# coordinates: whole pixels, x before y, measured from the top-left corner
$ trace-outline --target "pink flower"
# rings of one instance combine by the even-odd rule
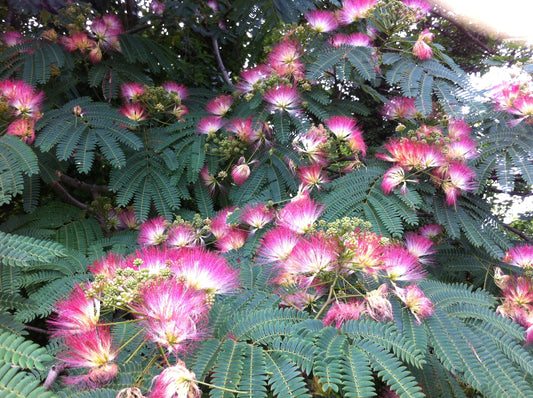
[[[444,165],[446,161],[440,149],[432,144],[421,142],[414,142],[408,139],[396,139],[392,138],[388,143],[384,144],[384,148],[389,151],[391,155],[387,155],[379,153],[375,156],[381,159],[392,162],[395,162],[404,167],[408,170],[414,168],[417,170],[421,170],[438,167]]]
[[[238,163],[232,167],[231,175],[232,175],[233,180],[237,185],[241,186],[249,177],[251,172],[250,169],[248,162],[247,164],[244,157],[240,157]]]
[[[317,187],[320,189],[320,185],[330,181],[327,177],[325,172],[320,164],[316,163],[306,166],[302,166],[298,169],[297,173],[303,185],[307,188]]]
[[[216,116],[212,115],[213,116],[207,116],[203,118],[198,122],[197,129],[198,133],[203,134],[210,135],[214,134],[224,126],[225,122],[220,116]]]
[[[419,324],[421,323],[421,320],[425,319],[433,315],[434,310],[434,306],[430,299],[425,296],[418,286],[414,285],[410,285],[405,288],[396,287],[395,291],[397,295],[400,299],[407,307],[413,314]]]
[[[340,328],[346,321],[351,320],[356,320],[360,318],[366,311],[365,306],[365,301],[358,299],[350,299],[348,302],[344,303],[336,301],[329,309],[326,314],[323,320],[325,327],[334,323],[336,328]]]
[[[268,263],[271,262],[280,262],[285,260],[289,255],[300,238],[295,232],[287,228],[281,227],[276,227],[266,233],[263,237],[258,251],[258,255],[261,261]]]
[[[8,99],[8,105],[12,108],[11,111],[13,115],[17,117],[21,116],[37,120],[41,117],[40,108],[44,99],[44,93],[40,91],[36,91],[32,86],[22,81],[17,81],[7,80],[2,82],[0,88],[2,95]]]
[[[294,275],[299,274],[307,276],[315,276],[321,272],[332,272],[338,268],[338,248],[334,241],[330,238],[329,239],[323,234],[313,234],[312,236],[300,239],[288,256],[284,264],[284,270],[289,273]]]
[[[224,116],[228,111],[233,103],[234,99],[231,95],[221,95],[209,101],[206,105],[206,111],[212,114],[219,116]]]
[[[184,362],[179,359],[176,365],[165,368],[158,377],[154,388],[149,395],[150,398],[200,398],[202,394],[200,390],[194,381],[196,379],[195,374],[187,369]]]
[[[245,244],[248,237],[248,232],[244,230],[240,229],[236,227],[231,227],[225,235],[217,239],[215,246],[223,253],[225,253],[232,250],[236,250],[240,248]]]
[[[404,4],[414,10],[416,13],[417,18],[421,18],[428,14],[432,7],[430,3],[429,3],[425,0],[401,0]]]
[[[156,0],[152,0],[149,6],[150,11],[154,14],[160,16],[162,16],[165,10],[165,4],[160,2]]]
[[[255,205],[249,204],[246,205],[240,216],[242,222],[256,229],[261,229],[274,219],[274,210],[270,208],[264,204],[260,203]]]
[[[181,223],[179,224],[174,224],[169,227],[167,231],[168,237],[165,242],[166,245],[170,247],[190,247],[198,245],[199,235],[199,231],[197,230],[191,225],[187,223]]]
[[[16,31],[7,31],[1,34],[2,44],[6,47],[11,47],[20,44],[24,42],[24,36],[20,33]]]
[[[333,36],[330,40],[331,44],[335,47],[339,47],[342,45],[348,45],[356,47],[373,47],[372,39],[367,35],[362,33],[344,34],[339,33]]]
[[[310,230],[313,224],[318,218],[322,211],[324,206],[318,204],[307,196],[302,197],[290,202],[281,209],[278,213],[277,223],[279,226],[288,228],[297,233],[302,234]]]
[[[124,268],[124,259],[116,253],[110,252],[104,257],[100,259],[95,261],[88,267],[89,271],[96,275],[101,275],[105,277],[105,279],[112,279],[115,275],[117,269]]]
[[[427,60],[431,58],[433,53],[431,48],[428,44],[433,40],[434,34],[430,33],[428,29],[426,29],[422,32],[421,32],[413,48],[413,54],[417,57],[422,60]]]
[[[139,97],[145,93],[146,89],[144,85],[139,83],[132,82],[130,83],[124,83],[121,88],[121,94],[124,99],[135,102],[138,101]]]
[[[137,270],[146,269],[150,275],[157,275],[163,270],[168,269],[170,263],[174,258],[177,252],[176,249],[169,248],[158,246],[149,246],[136,251],[136,252],[127,259],[125,267]]]
[[[450,206],[455,204],[459,195],[463,192],[471,192],[475,190],[476,184],[476,173],[465,164],[457,162],[454,162],[449,165],[445,178],[442,182],[442,188],[446,196],[446,203]]]
[[[448,138],[456,140],[461,140],[465,137],[470,138],[470,134],[472,130],[470,126],[462,119],[450,119],[448,126]]]
[[[383,192],[387,195],[394,190],[397,186],[402,185],[401,189],[401,193],[405,195],[407,187],[406,185],[407,179],[405,172],[404,167],[400,166],[394,166],[386,171],[383,177],[382,185],[381,185]]]
[[[167,238],[165,233],[167,225],[167,221],[162,217],[158,217],[153,219],[148,220],[141,224],[139,231],[138,243],[141,245],[146,246],[158,245],[164,242]]]
[[[67,51],[72,52],[78,50],[83,53],[93,48],[97,44],[84,33],[78,32],[72,32],[70,37],[66,37],[62,38],[62,42],[65,47]]]
[[[254,130],[252,125],[254,120],[250,117],[245,120],[238,118],[232,119],[226,129],[236,134],[235,135],[242,141],[247,142],[253,142],[259,138],[258,130]]]
[[[382,284],[377,289],[367,292],[365,297],[366,301],[366,311],[369,316],[373,319],[377,321],[385,321],[393,319],[392,310],[392,306],[388,298],[388,292],[386,284]]]
[[[268,61],[273,71],[277,74],[281,76],[293,77],[297,80],[304,76],[304,64],[299,59],[303,53],[297,40],[285,40],[275,45],[273,49],[268,56]]]
[[[409,120],[415,118],[417,111],[414,99],[406,97],[394,97],[387,101],[384,105],[381,111],[382,115],[388,120],[393,120],[397,119],[402,120]]]
[[[306,290],[299,290],[294,293],[282,295],[282,300],[280,305],[285,306],[296,308],[303,310],[309,307],[313,307],[316,303],[324,294],[323,292],[318,292],[309,290],[304,286],[301,288]],[[278,292],[279,295],[281,292]]]
[[[383,260],[385,271],[389,279],[393,281],[413,281],[423,279],[427,273],[418,260],[418,258],[409,252],[406,248],[397,246],[389,246],[384,249]]]
[[[78,376],[68,376],[64,379],[67,384],[75,384],[82,388],[88,388],[92,389],[101,387],[113,380],[118,371],[118,367],[113,362],[117,354],[112,345],[111,333],[108,326],[101,326],[99,327],[82,333],[65,336],[63,341],[66,349],[58,355],[58,359],[69,368],[87,368],[87,374]]]
[[[405,234],[405,244],[407,251],[419,260],[422,264],[432,264],[433,260],[430,256],[438,251],[433,247],[434,244],[432,240],[427,237],[418,234],[413,232],[409,232]]]
[[[342,7],[339,11],[339,20],[341,24],[346,25],[350,24],[356,21],[361,18],[365,18],[374,6],[377,0],[344,0],[342,3]]]
[[[343,140],[347,140],[354,131],[360,131],[357,121],[353,118],[345,116],[332,116],[324,121],[326,126],[338,139]]]
[[[223,257],[199,247],[181,249],[171,267],[175,277],[180,280],[189,288],[202,291],[209,295],[218,294],[229,294],[235,291],[239,285],[239,272],[233,269],[228,265]]]
[[[90,28],[99,44],[105,49],[117,50],[120,46],[118,35],[123,33],[122,23],[118,17],[114,15],[107,14],[101,18],[97,18],[92,21]]]
[[[248,93],[254,91],[254,86],[260,84],[262,80],[264,80],[270,77],[270,69],[265,65],[260,65],[254,68],[245,70],[241,72],[241,77],[240,81],[236,85],[237,90],[242,93]]]
[[[18,137],[27,144],[32,144],[35,139],[35,129],[34,131],[35,122],[34,120],[30,120],[23,118],[19,118],[12,121],[9,125],[7,129],[6,134],[13,135]]]
[[[300,134],[294,139],[293,144],[296,151],[307,156],[312,163],[324,165],[327,163],[328,151],[327,153],[328,139],[328,134],[321,124],[319,127],[312,126],[310,130],[302,134]]]
[[[209,193],[211,196],[214,194],[217,187],[222,187],[222,186],[219,182],[216,177],[209,173],[209,171],[207,165],[204,165],[200,171],[200,175],[202,179],[204,185],[208,187],[209,191]]]
[[[527,277],[523,276],[514,276],[514,279],[506,285],[503,291],[503,295],[505,299],[511,306],[522,307],[528,308],[533,305],[533,283],[531,279]],[[529,308],[529,309],[533,310],[533,307]]]
[[[533,245],[523,245],[521,246],[516,246],[511,249],[507,252],[505,254],[503,261],[512,265],[518,267],[525,269],[533,269]]]
[[[383,247],[380,241],[381,236],[371,232],[357,230],[342,237],[345,248],[347,260],[343,266],[351,270],[362,270],[368,273],[374,273],[383,267]]]
[[[229,232],[231,225],[227,224],[227,220],[228,216],[234,212],[234,207],[229,207],[222,210],[212,219],[210,229],[211,227],[211,233],[218,239],[225,235]]]
[[[285,85],[277,85],[267,91],[263,97],[265,101],[271,104],[270,109],[274,111],[285,111],[294,115],[298,115],[302,112],[300,108],[301,102],[300,93],[296,87]]]
[[[74,289],[66,299],[57,302],[54,310],[57,314],[53,319],[49,321],[52,326],[52,336],[57,338],[90,331],[96,329],[100,316],[100,301],[95,298],[87,298],[81,285],[75,285]]]
[[[141,121],[147,119],[148,117],[145,106],[138,102],[134,102],[132,103],[128,103],[124,105],[119,108],[119,113],[124,116],[134,121]]]
[[[175,278],[148,282],[140,289],[138,302],[132,303],[132,308],[140,319],[149,339],[166,348],[168,352],[176,354],[186,352],[189,348],[192,342],[199,340],[207,336],[206,326],[208,309],[205,298],[205,294],[200,291],[188,288]]]
[[[162,88],[167,91],[170,95],[176,102],[176,103],[180,103],[186,99],[188,98],[189,94],[187,89],[185,86],[177,84],[177,83],[169,81],[162,84]]]
[[[312,29],[318,32],[329,32],[334,30],[338,27],[338,23],[336,19],[335,14],[330,11],[324,10],[311,10],[305,14],[305,18]]]
[[[442,227],[438,224],[430,224],[423,226],[418,230],[418,234],[425,237],[430,239],[434,239],[442,233]]]

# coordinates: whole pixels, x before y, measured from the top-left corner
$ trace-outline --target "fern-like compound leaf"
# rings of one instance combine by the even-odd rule
[[[16,334],[13,334],[9,332],[0,333],[0,360],[26,369],[33,369],[44,370],[45,366],[44,363],[52,360],[52,357],[46,353],[46,348],[42,347],[39,345]]]
[[[289,398],[296,397],[311,397],[307,390],[305,381],[302,374],[294,364],[278,354],[274,352],[265,354],[266,368],[269,373],[268,383],[271,387],[276,396]]]
[[[372,397],[376,395],[373,376],[368,357],[360,349],[355,346],[349,346],[349,348],[346,356],[342,359],[344,363],[342,376],[343,382],[343,391],[345,396],[349,398],[357,398]]]

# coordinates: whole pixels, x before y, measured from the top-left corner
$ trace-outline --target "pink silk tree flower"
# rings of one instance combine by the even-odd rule
[[[471,192],[475,190],[476,184],[476,173],[465,164],[457,162],[453,162],[449,166],[446,174],[446,178],[442,181],[442,188],[446,196],[446,203],[450,206],[456,204],[458,198],[462,192]]]
[[[298,234],[288,228],[282,227],[277,227],[265,233],[265,234],[261,240],[261,244],[258,251],[258,255],[261,262],[282,262],[287,258],[301,237]]]
[[[231,173],[233,180],[236,184],[240,186],[247,181],[251,173],[249,165],[246,161],[244,157],[240,157],[237,164],[232,167]]]
[[[139,97],[145,93],[146,89],[144,85],[139,83],[132,82],[130,83],[124,83],[121,87],[121,96],[126,100],[135,102],[138,101]]]
[[[298,115],[302,112],[300,108],[301,104],[300,91],[295,87],[287,85],[278,85],[272,88],[271,88],[264,94],[263,99],[270,104],[270,110],[280,112],[286,111],[288,114]]]
[[[6,47],[11,47],[20,44],[24,42],[24,37],[20,32],[14,31],[7,31],[1,34],[1,40],[2,44]]]
[[[220,95],[207,102],[205,110],[210,113],[214,115],[220,116],[224,116],[228,111],[233,103],[234,99],[231,95]]]
[[[410,8],[415,11],[416,15],[417,18],[421,18],[428,14],[432,7],[432,6],[428,1],[424,0],[401,0],[404,4]]]
[[[172,264],[170,269],[174,272],[174,277],[182,281],[189,288],[202,291],[209,295],[220,294],[222,295],[234,293],[239,285],[239,271],[231,268],[223,257],[199,247],[181,249]]]
[[[93,389],[102,387],[112,381],[115,377],[118,371],[117,365],[113,362],[117,354],[113,347],[111,334],[108,326],[101,326],[86,332],[65,336],[64,343],[67,349],[58,355],[58,359],[68,368],[77,368],[86,369],[87,374],[82,375],[64,377],[67,384],[74,384],[83,389],[86,388]]]
[[[392,310],[392,306],[388,298],[389,293],[386,284],[382,284],[377,289],[367,292],[365,296],[366,308],[366,313],[373,319],[380,322],[385,322],[393,319]]]
[[[176,249],[164,247],[165,246],[148,246],[150,247],[145,247],[138,250],[132,255],[127,258],[125,267],[137,270],[147,270],[150,275],[157,275],[163,270],[169,269],[169,263],[174,257],[176,253]]]
[[[330,42],[334,47],[339,47],[343,45],[347,45],[357,47],[372,47],[373,43],[371,37],[366,34],[362,33],[358,33],[346,34],[339,33],[331,37]]]
[[[311,236],[300,239],[288,256],[284,265],[284,269],[291,274],[296,274],[316,276],[319,272],[330,272],[335,271],[339,267],[338,263],[339,249],[334,241],[323,234],[318,233]]]
[[[117,254],[110,251],[107,255],[95,261],[90,265],[88,267],[89,271],[95,275],[100,275],[105,277],[105,279],[113,279],[116,273],[116,270],[121,269],[125,267],[125,262],[124,258]]]
[[[170,354],[177,354],[187,352],[190,348],[192,343],[206,337],[207,333],[206,325],[208,308],[205,294],[200,291],[188,288],[185,284],[175,278],[157,280],[147,283],[140,289],[138,301],[132,303],[132,309],[140,320],[141,325],[145,328],[148,339],[167,349]]]
[[[381,186],[383,191],[386,195],[390,194],[395,188],[401,185],[401,193],[405,195],[407,188],[406,181],[407,183],[407,178],[404,167],[400,166],[394,166],[388,169],[386,173],[384,174],[382,184]]]
[[[188,98],[189,94],[187,88],[183,85],[181,85],[171,81],[162,84],[162,88],[168,92],[175,100],[176,102],[180,103],[186,99]]]
[[[87,34],[79,32],[72,32],[69,37],[63,37],[61,41],[67,51],[72,52],[78,50],[82,53],[89,51],[95,46],[95,42],[87,36]]]
[[[429,44],[433,40],[434,36],[428,29],[426,29],[420,33],[418,38],[413,48],[413,54],[417,57],[422,60],[426,60],[431,59],[433,52]]]
[[[470,137],[472,129],[468,123],[462,119],[451,119],[448,124],[448,138],[455,140],[459,140],[465,137]]]
[[[302,49],[297,40],[283,40],[275,45],[273,49],[268,56],[268,62],[274,72],[280,76],[291,77],[297,80],[304,76],[305,68],[304,64],[300,60],[302,53]]]
[[[223,127],[225,123],[224,119],[219,116],[211,115],[203,118],[198,122],[197,128],[197,132],[201,134],[209,135],[213,135]]]
[[[253,91],[255,86],[260,84],[264,80],[270,77],[271,71],[269,67],[265,65],[260,65],[254,68],[248,69],[241,72],[240,78],[236,85],[236,89],[241,93],[245,94]]]
[[[297,174],[303,185],[307,188],[318,187],[316,188],[320,189],[320,185],[326,183],[330,181],[327,177],[326,173],[321,165],[317,163],[306,166],[302,166],[297,170]]]
[[[217,239],[215,246],[223,253],[225,253],[232,250],[236,250],[240,248],[245,244],[248,237],[248,232],[242,229],[235,227],[231,227],[225,235]]]
[[[278,211],[277,222],[279,226],[288,228],[296,233],[303,234],[312,228],[313,223],[317,220],[321,213],[324,206],[317,203],[307,196],[302,197],[290,202]]]
[[[432,264],[434,261],[431,255],[435,254],[437,251],[434,247],[434,242],[429,238],[419,234],[413,232],[409,232],[404,235],[405,241],[405,246],[409,253],[416,257],[421,264]]]
[[[192,247],[198,245],[199,239],[199,231],[190,224],[186,223],[181,223],[179,224],[174,224],[168,227],[167,233],[168,237],[165,242],[165,246],[178,248],[183,247]]]
[[[426,319],[433,315],[434,311],[434,306],[430,299],[422,292],[418,286],[414,285],[410,285],[404,288],[396,287],[395,291],[397,295],[400,299],[412,313],[416,319],[418,324],[420,324],[422,319]]]
[[[296,151],[308,157],[311,162],[315,164],[326,165],[329,154],[327,150],[328,146],[328,133],[321,124],[319,127],[313,126],[306,132],[300,134],[293,140],[293,144]]]
[[[414,98],[402,97],[393,97],[384,104],[381,113],[387,120],[409,120],[415,118],[417,111],[415,104]]]
[[[457,141],[453,141],[445,145],[445,155],[447,159],[451,161],[455,161],[464,162],[464,161],[476,158],[478,155],[476,148],[476,142],[471,138],[466,136]]]
[[[75,285],[74,290],[72,290],[68,297],[57,302],[54,311],[56,314],[49,322],[52,326],[52,336],[56,338],[90,331],[96,328],[100,318],[100,301],[95,298],[88,298],[85,293],[85,289],[79,285]]]
[[[24,117],[36,120],[41,117],[40,108],[44,99],[44,92],[35,90],[32,86],[22,81],[7,80],[2,82],[0,89],[2,95],[7,98],[8,105],[13,109],[10,110],[14,117]]]
[[[124,105],[119,108],[119,113],[123,116],[128,118],[134,121],[140,121],[148,119],[148,114],[145,106],[138,102],[131,102],[133,103],[128,103]]]
[[[344,0],[342,3],[342,7],[339,11],[339,20],[342,25],[347,25],[352,23],[358,20],[358,19],[365,18],[375,5],[378,0]]]
[[[366,306],[365,301],[358,299],[351,299],[345,303],[336,301],[331,306],[328,310],[323,320],[324,325],[327,326],[334,324],[336,328],[339,328],[346,323],[346,321],[359,319],[362,315],[366,313]]]
[[[145,246],[150,246],[157,245],[161,244],[167,239],[166,230],[168,223],[163,217],[156,217],[158,218],[150,219],[141,224],[139,229],[138,244]]]
[[[329,32],[334,30],[338,27],[338,23],[335,15],[333,12],[326,10],[311,10],[304,15],[311,29],[317,32]]]
[[[9,125],[7,129],[6,134],[15,136],[20,138],[24,142],[29,145],[32,144],[35,139],[35,132],[34,127],[36,121],[23,118],[19,118],[12,121]]]
[[[264,228],[267,224],[273,220],[275,216],[273,209],[268,207],[266,204],[261,203],[257,204],[247,204],[241,214],[240,218],[243,223],[248,225],[256,230]]]
[[[324,121],[326,126],[338,139],[343,140],[347,140],[354,131],[361,131],[355,119],[347,116],[332,116]]]
[[[524,245],[520,246],[516,246],[507,251],[504,256],[503,261],[512,265],[518,267],[529,270],[533,268],[533,245]]]
[[[360,270],[372,274],[383,268],[383,250],[384,246],[381,243],[381,236],[372,232],[357,230],[350,234],[343,236],[342,240],[345,247],[347,258],[342,266],[350,270]]]
[[[418,233],[420,235],[430,239],[434,239],[440,235],[443,231],[441,226],[438,224],[428,224],[419,228]]]
[[[385,248],[383,256],[384,270],[390,280],[395,281],[414,281],[422,279],[427,275],[427,271],[422,266],[417,257],[410,253],[406,248],[398,246],[389,246]]]
[[[165,368],[157,377],[155,385],[149,396],[151,398],[200,398],[202,394],[196,383],[193,381],[197,379],[194,373],[187,369],[185,363],[179,359],[176,365]]]

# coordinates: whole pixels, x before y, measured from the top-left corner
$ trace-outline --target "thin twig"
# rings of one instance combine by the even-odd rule
[[[46,378],[46,379],[43,384],[44,388],[48,390],[50,389],[59,375],[64,369],[64,365],[52,365],[50,369]]]
[[[232,82],[222,60],[219,49],[218,45],[218,41],[214,35],[211,35],[213,50],[214,50],[218,65],[222,73],[225,82],[232,88],[234,87]]]
[[[510,231],[511,232],[517,235],[521,238],[527,242],[533,242],[533,239],[526,234],[519,230],[506,223],[502,223],[503,227]]]
[[[28,325],[25,325],[25,329],[36,332],[44,334],[49,334],[49,331],[43,329]]]

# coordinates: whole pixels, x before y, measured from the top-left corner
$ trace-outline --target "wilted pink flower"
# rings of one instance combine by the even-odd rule
[[[407,251],[419,260],[422,264],[429,264],[433,263],[433,259],[430,256],[438,251],[434,247],[434,242],[429,238],[419,234],[413,232],[409,232],[405,234],[405,244]]]
[[[130,208],[126,208],[121,210],[118,215],[119,219],[121,223],[124,227],[126,229],[134,229],[138,226],[138,222],[135,216],[134,210]]]
[[[241,186],[249,177],[251,172],[250,169],[248,162],[247,164],[244,157],[240,157],[238,163],[232,167],[231,175],[232,175],[233,180],[237,185]]]
[[[145,93],[146,89],[143,84],[134,82],[124,83],[121,88],[121,94],[124,99],[135,102],[138,101],[139,97]]]
[[[265,101],[271,104],[270,109],[276,111],[285,111],[296,116],[302,112],[300,108],[301,102],[300,93],[296,87],[284,85],[277,85],[267,91],[263,97]]]
[[[475,190],[476,182],[476,173],[465,164],[457,162],[452,162],[448,167],[445,179],[442,182],[442,189],[444,190],[446,197],[446,203],[451,206],[455,204],[459,195],[463,192],[471,192]]]
[[[288,228],[297,233],[301,234],[311,230],[313,223],[319,218],[324,206],[318,204],[307,196],[303,196],[286,204],[283,208],[279,210],[277,218],[277,225]]]
[[[294,275],[299,274],[307,276],[315,276],[321,272],[330,272],[338,269],[338,248],[336,244],[332,239],[327,237],[323,234],[314,234],[311,236],[300,239],[288,256],[285,261],[284,266],[285,271]]]
[[[393,281],[413,281],[422,279],[426,276],[427,272],[422,266],[417,257],[409,252],[406,248],[398,246],[387,246],[385,249],[382,257],[386,274]]]
[[[148,117],[145,106],[138,102],[131,102],[133,103],[128,103],[124,105],[119,108],[119,113],[124,116],[134,121],[141,121],[147,119]]]
[[[341,24],[346,25],[350,24],[356,21],[361,18],[365,18],[369,12],[374,6],[377,0],[344,0],[342,3],[342,7],[339,11],[339,20]]]
[[[393,319],[392,310],[392,306],[388,298],[388,292],[386,284],[382,284],[377,289],[367,292],[365,297],[366,301],[366,311],[369,316],[373,319],[377,321],[385,321]]]
[[[305,187],[309,188],[313,187],[317,187],[320,189],[320,185],[330,181],[327,177],[325,172],[320,164],[316,163],[306,166],[301,166],[297,171],[298,176]]]
[[[299,240],[301,238],[295,232],[287,228],[281,227],[276,227],[265,234],[261,241],[261,245],[258,251],[258,254],[261,260],[265,262],[280,262],[285,260],[291,252]]]
[[[231,227],[225,235],[217,239],[215,246],[221,251],[219,252],[225,253],[232,250],[236,250],[240,248],[245,244],[248,237],[248,232],[242,229],[235,227]]]
[[[345,303],[336,301],[336,302],[332,304],[323,320],[325,327],[334,323],[336,328],[340,328],[346,321],[359,319],[366,311],[365,306],[365,301],[358,299],[351,299]]]
[[[516,246],[506,252],[503,261],[512,265],[518,267],[526,269],[533,269],[533,245],[523,245],[521,246]]]
[[[239,285],[239,272],[233,269],[228,265],[223,257],[199,247],[189,248],[180,249],[172,264],[171,268],[176,278],[182,281],[189,288],[202,291],[209,295],[214,294],[228,294],[234,292]]]
[[[165,244],[170,247],[188,247],[197,246],[199,238],[199,233],[191,224],[185,223],[181,223],[179,224],[175,224],[170,226],[167,231],[168,238],[166,239]]]
[[[254,68],[245,70],[241,72],[241,78],[236,85],[236,87],[240,93],[248,93],[254,90],[254,85],[255,85],[266,79],[270,76],[270,69],[265,65],[260,65]]]
[[[330,40],[331,44],[335,47],[339,47],[342,45],[348,45],[356,47],[373,47],[372,39],[367,35],[362,33],[344,34],[340,33],[333,36]]]
[[[216,177],[209,173],[209,171],[207,165],[204,165],[200,171],[200,175],[203,181],[203,184],[208,187],[210,196],[214,194],[217,187],[221,187],[221,185],[217,179],[216,178]]]
[[[231,95],[221,95],[209,101],[206,105],[206,111],[212,114],[219,116],[224,116],[228,111],[233,103],[234,99]]]
[[[169,81],[162,84],[162,88],[168,92],[171,96],[177,103],[181,103],[183,101],[188,98],[189,94],[187,89],[184,85],[180,85],[174,82]]]
[[[339,26],[334,13],[330,11],[326,10],[311,10],[305,14],[305,18],[312,29],[318,32],[329,32],[334,30]]]
[[[210,115],[212,116],[207,116],[201,119],[198,123],[197,127],[197,131],[201,134],[211,135],[215,133],[224,126],[225,122],[222,117],[218,116]]]
[[[402,120],[409,120],[415,118],[417,111],[414,99],[406,97],[393,97],[383,105],[381,112],[384,117],[388,120],[393,120],[397,119]]]
[[[87,298],[81,285],[75,285],[74,289],[66,299],[58,301],[54,310],[57,315],[49,321],[52,326],[52,337],[62,337],[74,334],[90,331],[95,329],[98,323],[100,316],[100,301],[95,298]]]
[[[313,291],[309,289],[305,285],[300,288],[303,290],[299,290],[294,293],[290,294],[286,294],[282,295],[282,300],[280,305],[285,306],[296,308],[303,310],[309,307],[313,307],[315,304],[324,294],[322,291]],[[272,283],[276,283],[275,281],[271,281]],[[284,282],[279,284],[284,285]]]
[[[423,320],[433,315],[434,310],[434,306],[430,299],[425,296],[418,286],[414,285],[410,285],[405,288],[396,287],[395,291],[397,295],[400,299],[407,307],[412,313],[418,322],[419,323]]]
[[[158,377],[154,388],[150,394],[150,398],[200,398],[202,394],[200,390],[194,381],[196,378],[195,374],[187,369],[184,362],[179,359],[176,365],[165,368]]]
[[[58,355],[58,359],[65,365],[70,368],[86,368],[87,374],[76,376],[67,376],[64,381],[68,384],[75,384],[81,388],[88,388],[92,389],[101,387],[113,380],[118,371],[118,367],[113,362],[117,354],[112,345],[111,333],[107,326],[101,326],[85,332],[66,336],[63,341],[66,349]]]
[[[253,205],[251,204],[246,205],[240,216],[242,222],[256,229],[260,229],[266,226],[270,222],[274,219],[274,210],[263,203]]]
[[[206,326],[208,309],[204,292],[188,288],[181,282],[174,278],[148,282],[140,289],[138,302],[132,303],[132,308],[140,319],[149,339],[166,348],[169,352],[174,354],[186,352],[191,343],[207,336]]]
[[[72,52],[78,50],[83,53],[91,50],[97,44],[84,33],[73,31],[69,37],[63,37],[62,42],[65,47],[67,51]]]
[[[413,54],[417,57],[422,60],[429,60],[432,56],[433,52],[429,44],[433,40],[434,34],[430,33],[428,29],[426,29],[420,33],[418,38],[413,48]]]
[[[34,127],[36,121],[23,118],[19,118],[12,121],[9,125],[7,129],[6,134],[13,135],[18,137],[27,144],[31,144],[35,139],[35,132]]]
[[[293,77],[297,80],[302,77],[303,77],[305,68],[303,63],[299,59],[302,54],[302,50],[297,40],[285,40],[276,44],[268,57],[268,61],[273,71],[277,74],[281,76]]]
[[[167,221],[162,217],[158,217],[153,219],[149,219],[140,225],[138,241],[139,245],[147,246],[158,245],[162,243],[167,239],[167,235],[165,233],[167,225]]]

